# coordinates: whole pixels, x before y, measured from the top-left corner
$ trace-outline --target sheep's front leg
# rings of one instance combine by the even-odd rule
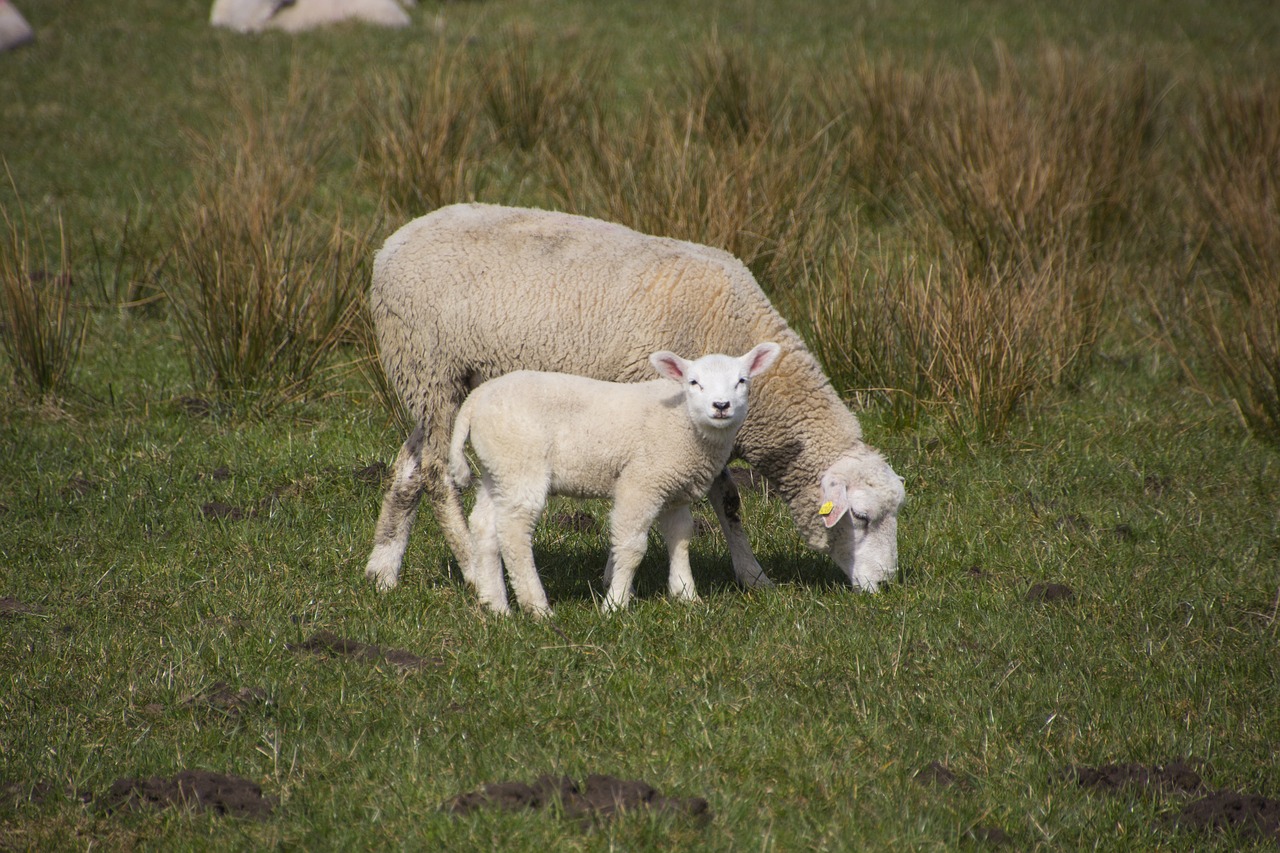
[[[467,574],[476,590],[480,601],[496,613],[505,614],[510,612],[503,575],[497,528],[497,518],[490,487],[485,478],[476,490],[476,499],[469,523],[471,538],[471,562]]]
[[[385,496],[375,531],[374,544],[366,565],[366,577],[376,582],[379,590],[389,590],[397,585],[411,529],[426,485],[421,458],[425,434],[424,424],[419,423],[400,449],[394,465],[392,482]]]
[[[774,586],[754,556],[748,538],[742,525],[740,512],[741,506],[740,496],[727,467],[715,478],[708,493],[708,497],[726,538],[737,583],[746,588],[766,588]]]
[[[499,501],[495,501],[496,531],[501,554],[516,598],[523,610],[537,616],[547,616],[551,614],[551,609],[534,562],[532,547],[532,534],[541,507],[532,510],[522,507],[505,506]]]
[[[694,532],[694,523],[689,504],[670,507],[659,515],[658,519],[669,554],[669,595],[680,600],[692,601],[698,598],[691,570],[689,555],[690,541]]]

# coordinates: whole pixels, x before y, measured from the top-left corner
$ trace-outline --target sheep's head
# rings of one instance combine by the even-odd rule
[[[897,571],[897,516],[905,498],[904,483],[879,454],[864,447],[839,459],[822,474],[812,512],[816,515],[801,527],[807,531],[810,546],[827,553],[847,575],[854,586],[874,593],[881,583],[891,580]]]
[[[659,374],[682,385],[688,411],[695,425],[703,430],[736,432],[746,418],[750,380],[770,368],[780,353],[779,344],[762,342],[740,358],[714,353],[690,362],[668,351],[655,352],[649,360]]]

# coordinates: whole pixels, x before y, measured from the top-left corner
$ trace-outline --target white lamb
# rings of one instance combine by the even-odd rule
[[[464,449],[469,437],[482,475],[470,521],[471,564],[467,573],[482,602],[497,612],[509,611],[501,567],[504,562],[521,609],[540,615],[551,612],[534,564],[531,535],[549,494],[612,499],[611,550],[605,577],[607,592],[602,606],[607,612],[627,605],[635,572],[646,550],[648,529],[658,519],[670,557],[669,590],[675,598],[697,598],[687,553],[694,526],[689,503],[703,496],[729,460],[737,433],[747,415],[749,380],[770,368],[781,350],[776,343],[761,343],[739,359],[715,353],[691,362],[669,352],[654,352],[649,361],[664,379],[640,383],[615,383],[560,373],[517,371],[486,382],[473,391],[459,411],[450,446],[450,477],[462,488],[472,479]]]
[[[428,493],[443,534],[461,566],[469,566],[469,535],[458,489],[447,481],[447,454],[454,417],[469,391],[488,379],[519,369],[569,372],[611,381],[636,381],[648,375],[647,355],[663,349],[685,352],[742,352],[761,340],[780,342],[783,354],[753,390],[752,419],[739,431],[733,455],[748,461],[789,505],[794,519],[810,546],[830,555],[855,586],[872,592],[897,570],[896,518],[905,497],[902,482],[879,453],[862,442],[861,428],[799,336],[775,310],[745,265],[726,252],[692,243],[644,235],[618,225],[562,213],[476,204],[444,207],[405,225],[390,237],[376,256],[369,299],[382,361],[389,380],[418,424],[399,451],[365,572],[384,590],[397,585],[410,531],[422,494]],[[771,585],[753,554],[740,520],[738,493],[726,469],[713,483],[708,496],[724,531],[738,582],[747,587]]]

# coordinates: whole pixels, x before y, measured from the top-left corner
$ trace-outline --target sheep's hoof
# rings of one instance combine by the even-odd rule
[[[370,580],[375,581],[379,591],[387,591],[397,586],[400,567],[399,559],[394,559],[394,555],[386,552],[394,549],[387,546],[375,546],[366,567],[366,577]]]
[[[758,569],[757,571],[749,575],[741,576],[737,578],[739,584],[746,589],[770,589],[775,587],[775,583],[768,578],[762,569]]]

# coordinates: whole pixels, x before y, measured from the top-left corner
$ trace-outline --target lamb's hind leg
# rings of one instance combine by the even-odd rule
[[[736,579],[741,586],[748,588],[765,588],[774,586],[753,554],[749,541],[741,521],[741,502],[737,487],[726,467],[715,479],[708,493],[708,497],[726,538]]]
[[[397,585],[409,536],[425,486],[422,464],[422,453],[425,431],[423,424],[419,423],[401,448],[394,464],[392,483],[385,496],[375,531],[374,546],[367,561],[366,576],[377,583],[378,589],[387,590]]]
[[[496,535],[507,574],[516,598],[522,610],[536,616],[551,615],[551,609],[535,565],[532,547],[532,537],[535,525],[544,507],[549,478],[516,483],[503,482],[502,488],[495,487],[493,480],[486,475],[484,487],[493,499]]]
[[[476,490],[476,499],[469,523],[471,534],[472,560],[469,575],[480,602],[495,612],[505,614],[510,612],[503,575],[497,528],[497,518],[488,480],[483,480]]]

